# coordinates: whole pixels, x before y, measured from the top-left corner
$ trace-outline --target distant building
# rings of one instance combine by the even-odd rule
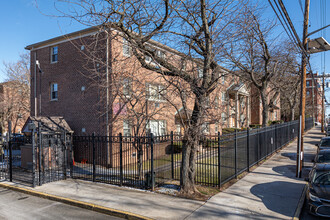
[[[26,93],[30,91],[25,91],[23,87],[18,82],[14,81],[10,81],[8,82],[0,83],[0,133],[8,133],[8,121],[11,121],[12,129],[12,133],[21,133],[22,128],[26,120],[29,116],[30,111],[29,110],[30,106],[29,105],[30,99],[29,101],[29,97]]]
[[[322,118],[322,96],[323,92],[321,84],[322,82],[317,73],[314,74],[314,82],[311,73],[306,74],[306,115],[312,117],[314,111],[314,117],[316,122],[321,122]]]

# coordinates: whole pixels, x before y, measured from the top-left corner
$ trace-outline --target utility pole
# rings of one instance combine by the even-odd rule
[[[301,89],[300,110],[300,129],[299,136],[297,144],[297,160],[296,177],[301,177],[301,173],[303,165],[302,166],[303,160],[303,139],[305,124],[305,115],[306,93],[306,74],[307,58],[307,54],[303,53],[302,56],[302,64],[301,85]],[[308,38],[307,39],[308,31],[309,10],[310,8],[310,0],[305,0],[304,22],[303,29],[303,47],[306,52],[308,50],[307,46]]]
[[[321,130],[323,134],[324,130],[324,120],[325,116],[324,118],[325,114],[324,106],[325,96],[325,72],[323,72],[322,83],[322,108],[321,123]]]
[[[311,72],[312,80],[312,110],[313,124],[315,123],[315,104],[314,95],[315,97],[314,90],[315,88],[314,87],[315,83],[314,82],[315,78],[314,80],[314,74],[315,73]]]

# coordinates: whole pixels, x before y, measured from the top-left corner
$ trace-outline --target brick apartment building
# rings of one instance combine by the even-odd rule
[[[322,118],[322,96],[323,92],[320,80],[322,79],[320,78],[319,78],[317,73],[314,74],[314,82],[311,73],[306,74],[306,114],[309,116],[313,116],[313,111],[314,113],[314,117],[316,122],[321,122]]]
[[[26,47],[31,53],[31,116],[62,116],[77,135],[94,133],[102,135],[109,134],[116,135],[120,132],[126,135],[143,134],[147,128],[153,133],[159,135],[171,132],[182,132],[187,115],[182,108],[182,100],[181,96],[185,96],[188,109],[192,110],[193,104],[190,92],[184,94],[180,93],[166,82],[168,79],[154,72],[144,69],[133,55],[127,42],[115,29],[111,31],[111,39],[96,27],[93,27],[30,45]],[[210,96],[207,105],[209,109],[203,125],[205,133],[214,134],[226,127],[247,127],[251,122],[251,108],[250,92],[251,88],[236,77],[229,75],[224,68],[217,87]],[[157,55],[172,59],[174,64],[182,61],[182,54],[160,43],[150,40],[149,45],[157,50]],[[200,74],[198,60],[185,64],[183,68],[191,69],[191,74]],[[271,114],[270,120],[277,120],[281,116],[276,109]],[[260,115],[253,114],[254,123],[260,123]],[[107,64],[111,66],[111,72],[107,72]],[[97,48],[96,52],[90,49]],[[149,56],[149,62],[153,62]],[[260,110],[259,104],[256,109]]]
[[[253,86],[251,86],[251,114],[251,124],[260,125],[262,124],[262,110],[263,110],[260,93],[259,93],[258,89]],[[280,95],[278,95],[275,99],[270,108],[268,114],[268,120],[271,121],[276,121],[281,120],[281,112]],[[271,89],[268,89],[268,104],[269,102],[271,97],[273,97],[275,92],[271,91]]]

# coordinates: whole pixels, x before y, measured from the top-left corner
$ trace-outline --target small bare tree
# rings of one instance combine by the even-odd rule
[[[19,123],[22,125],[25,121],[29,115],[30,111],[30,58],[29,54],[25,53],[26,54],[21,54],[19,59],[17,62],[9,63],[4,63],[5,66],[6,82],[2,84],[1,105],[1,127],[4,128],[6,124],[9,120],[13,122],[13,132],[16,132],[16,129]]]

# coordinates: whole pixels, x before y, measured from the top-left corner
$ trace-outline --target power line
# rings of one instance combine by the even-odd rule
[[[303,15],[304,13],[303,6],[302,5],[302,1],[300,0],[298,0],[302,13]]]

